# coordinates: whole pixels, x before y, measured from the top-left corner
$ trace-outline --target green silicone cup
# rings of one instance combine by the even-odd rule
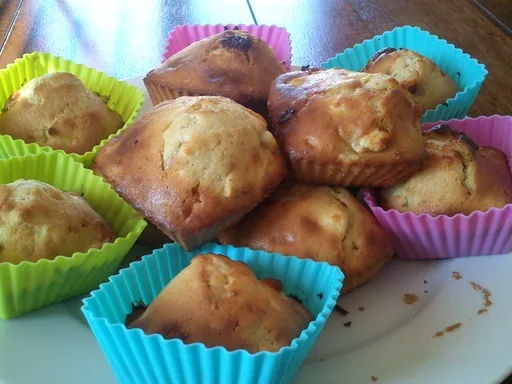
[[[81,194],[84,198],[105,220],[118,236],[114,242],[104,244],[101,249],[91,249],[86,253],[75,253],[70,257],[58,256],[53,260],[44,259],[34,262],[23,261],[19,265],[0,261],[0,318],[5,319],[12,318],[32,311],[91,291],[96,288],[114,272],[138,238],[147,224],[139,214],[112,190],[110,186],[88,169],[65,154],[52,151],[52,152],[0,160],[0,184],[6,184],[22,178],[43,181],[65,191]]]
[[[109,108],[119,113],[125,123],[123,127],[114,134],[103,140],[89,151],[82,155],[76,154],[69,154],[73,159],[86,165],[90,166],[99,149],[109,140],[116,136],[132,124],[140,111],[144,102],[144,95],[138,88],[127,83],[108,76],[106,74],[62,58],[45,53],[33,52],[15,60],[14,63],[8,64],[6,68],[0,70],[0,109],[3,107],[8,98],[28,81],[46,74],[56,72],[68,72],[78,76],[89,90],[99,95],[106,101]],[[23,140],[15,139],[8,135],[1,135],[9,142],[0,153],[0,158],[54,151],[50,146],[42,147],[34,143],[26,144]],[[55,152],[65,152],[60,149]]]

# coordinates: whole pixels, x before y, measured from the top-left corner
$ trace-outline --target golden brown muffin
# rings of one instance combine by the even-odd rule
[[[425,165],[416,173],[403,183],[381,190],[381,202],[384,209],[395,209],[401,212],[411,212],[415,214],[446,215],[453,215],[460,213],[468,215],[475,211],[485,211],[493,207],[500,208],[507,204],[512,202],[512,179],[505,155],[500,151],[491,147],[478,147],[470,138],[459,132],[451,130],[448,125],[440,125],[423,134],[427,153]]]
[[[102,148],[95,159],[94,166],[113,186],[118,193],[163,232],[185,248],[190,249],[217,236],[218,230],[238,220],[271,193],[284,177],[286,171],[285,163],[275,139],[267,129],[264,119],[259,115],[227,98],[202,96],[198,97],[184,97],[159,104],[126,131]]]
[[[346,276],[344,281],[343,292],[346,293],[365,283],[374,276],[394,252],[390,238],[378,224],[374,218],[356,199],[350,192],[343,188],[294,184],[281,185],[275,193],[237,224],[221,232],[218,237],[221,243],[247,247],[322,261],[340,267]]]
[[[448,76],[430,59],[416,52],[406,49],[397,50],[393,48],[386,48],[377,52],[368,63],[364,69],[366,73],[383,73],[391,76],[410,92],[416,104],[421,108],[421,112],[431,109],[435,109],[437,105],[445,103],[447,99],[454,97],[460,89],[454,81]]]
[[[421,166],[424,156],[423,142],[419,126],[419,115],[408,92],[401,87],[396,80],[387,75],[352,72],[340,69],[319,70],[318,69],[282,74],[273,83],[269,97],[269,110],[272,121],[272,129],[283,150],[289,158],[296,177],[303,182],[345,186],[386,186],[394,184],[406,178]]]
[[[146,87],[154,105],[166,100],[175,98],[184,95],[207,95],[227,97],[259,113],[265,113],[269,89],[272,81],[279,75],[285,72],[284,64],[278,62],[272,49],[263,41],[245,32],[232,30],[228,30],[194,43],[174,55],[167,60],[162,65],[148,73],[144,80]]]
[[[236,262],[222,255],[200,254],[193,258],[191,264],[183,270],[164,288],[141,316],[131,324],[129,328],[140,328],[147,334],[161,334],[165,339],[180,338],[185,344],[197,342],[204,343],[207,347],[222,346],[229,350],[245,349],[251,353],[262,351],[278,351],[281,347],[290,345],[293,339],[297,338],[313,319],[312,314],[295,300],[282,294],[282,285],[279,280],[269,279],[258,280],[249,267],[241,262]]]
[[[40,181],[20,179],[12,183],[0,185],[0,262],[9,262],[17,264],[23,261],[36,262],[40,259],[53,259],[58,256],[70,256],[76,252],[86,252],[92,248],[101,248],[104,243],[115,241],[115,235],[110,229],[99,214],[95,212],[83,198],[73,193],[67,193]]]
[[[54,149],[61,149],[68,153],[83,154],[90,151],[104,139],[117,132],[124,124],[120,116],[109,108],[100,98],[85,87],[81,80],[72,74],[64,72],[56,72],[39,77],[28,82],[6,102],[3,112],[0,116],[0,134],[7,134],[16,139],[21,139],[28,143],[36,143],[42,146],[49,146]]]

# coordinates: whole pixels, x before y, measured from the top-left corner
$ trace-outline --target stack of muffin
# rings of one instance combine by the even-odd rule
[[[417,188],[426,190],[432,179],[424,172],[437,174],[443,170],[429,171],[432,162],[426,160],[434,152],[446,150],[446,146],[471,145],[470,141],[450,131],[421,134],[420,117],[423,112],[453,96],[457,89],[455,83],[427,58],[408,50],[379,51],[362,72],[353,72],[340,69],[308,69],[286,73],[284,65],[278,62],[271,48],[262,41],[244,32],[228,30],[195,43],[171,57],[145,77],[144,81],[155,107],[128,130],[101,148],[93,166],[122,196],[167,236],[188,250],[210,240],[322,261],[339,266],[346,276],[343,292],[350,291],[371,279],[393,254],[392,241],[367,209],[360,204],[349,187],[383,187],[388,207],[403,207],[408,184],[426,184]],[[512,190],[509,180],[502,183],[503,199],[497,199],[488,191],[490,199],[473,198],[499,207],[512,199]],[[474,161],[475,167],[504,167],[499,155],[481,155],[489,161]],[[453,169],[468,179],[469,167]],[[469,162],[478,156],[476,151],[466,153]],[[442,205],[440,196],[429,196]],[[427,144],[434,139],[445,145]],[[474,203],[471,209],[485,209]]]

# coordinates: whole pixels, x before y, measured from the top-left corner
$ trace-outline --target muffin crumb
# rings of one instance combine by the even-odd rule
[[[461,327],[462,326],[462,322],[458,322],[446,327],[443,331],[439,331],[434,334],[433,337],[434,338],[443,336],[445,333],[452,332]]]
[[[426,280],[424,280],[424,284],[427,284],[429,282]]]
[[[452,274],[452,278],[456,279],[454,280],[459,280],[463,278],[463,276],[457,271],[453,271]]]
[[[474,290],[478,292],[482,293],[483,299],[483,307],[478,310],[478,315],[482,314],[488,311],[488,308],[492,305],[492,301],[490,300],[491,294],[489,290],[485,288],[473,281],[469,281]]]
[[[343,316],[347,316],[349,313],[349,312],[337,304],[336,304],[334,308],[334,310],[335,310]]]
[[[419,299],[417,295],[409,293],[405,293],[407,294],[404,294],[404,303],[409,305],[414,304],[419,301]]]
[[[357,309],[360,311],[364,311],[365,307],[363,306],[361,306]]]
[[[452,332],[457,329],[461,327],[462,323],[460,322],[453,324],[447,327],[446,326],[445,332]]]
[[[371,376],[371,380],[374,382],[378,381],[378,377],[376,376]]]
[[[349,321],[343,324],[343,325],[348,328],[349,327],[352,325],[352,321]]]

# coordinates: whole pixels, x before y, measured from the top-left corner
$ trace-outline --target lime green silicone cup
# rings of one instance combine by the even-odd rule
[[[45,53],[33,52],[15,60],[14,63],[8,64],[6,68],[0,70],[0,110],[4,106],[6,101],[28,81],[46,74],[56,72],[68,72],[78,76],[89,90],[99,95],[106,101],[109,108],[119,113],[123,120],[124,126],[114,134],[103,140],[89,151],[81,155],[77,154],[69,154],[75,160],[90,166],[99,149],[109,140],[116,136],[132,124],[140,111],[144,102],[144,95],[138,88],[127,83],[108,76],[106,74],[62,58]],[[41,147],[34,143],[27,144],[22,140],[17,140],[8,135],[1,135],[9,140],[8,150],[0,151],[0,158],[8,158],[12,156],[20,156],[26,154],[35,154],[53,151],[51,147]],[[65,152],[61,149],[56,152]]]
[[[104,244],[101,249],[91,249],[86,253],[75,253],[70,257],[58,256],[53,260],[42,259],[37,262],[22,261],[19,265],[0,261],[0,318],[5,319],[15,317],[57,302],[87,293],[96,288],[114,272],[140,235],[147,223],[98,176],[93,175],[93,172],[63,153],[50,152],[7,159],[0,159],[0,184],[5,184],[20,179],[43,181],[65,191],[81,194],[84,198],[104,219],[117,236],[115,242]]]

